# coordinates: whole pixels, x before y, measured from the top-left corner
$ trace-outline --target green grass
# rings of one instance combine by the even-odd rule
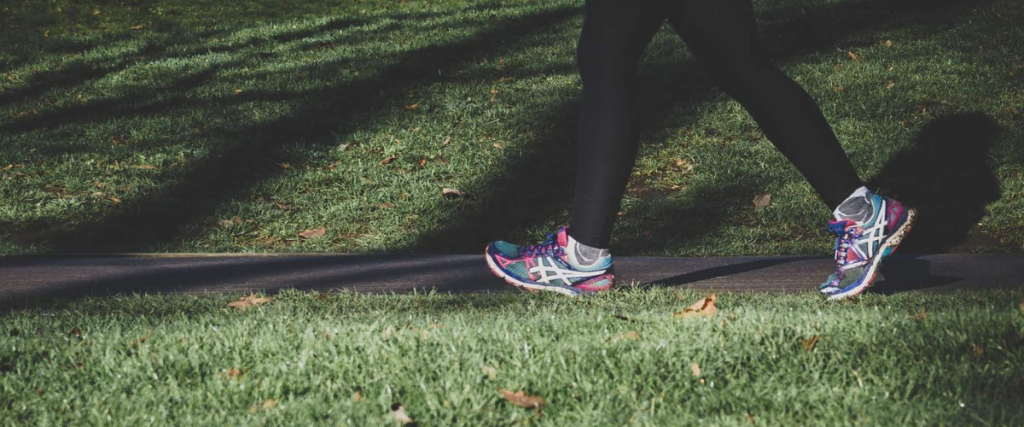
[[[580,84],[575,65],[575,44],[581,21],[581,1],[322,1],[292,2],[106,1],[80,2],[4,1],[0,22],[0,255],[60,251],[209,252],[400,251],[477,252],[491,239],[531,240],[569,220]],[[1016,1],[787,1],[755,3],[761,32],[775,62],[803,85],[820,104],[864,179],[921,209],[921,223],[903,250],[921,252],[956,250],[1018,250],[1024,247],[1024,196],[1021,83],[1024,5]],[[618,255],[707,255],[827,253],[832,242],[822,229],[828,213],[795,169],[769,144],[743,109],[720,92],[667,26],[651,44],[640,69],[643,145],[612,245]],[[773,205],[757,210],[750,200],[763,192],[773,194]],[[302,239],[299,232],[324,226],[323,238]],[[446,199],[442,188],[458,188],[472,197]]]
[[[270,303],[238,312],[226,304],[238,296],[129,296],[19,304],[0,313],[0,425],[218,425],[356,425],[392,425],[389,408],[399,402],[420,426],[575,425],[947,425],[1024,425],[1024,316],[1021,291],[929,294],[869,295],[845,304],[823,302],[817,295],[719,294],[718,313],[714,318],[678,319],[671,315],[704,295],[689,291],[627,288],[589,299],[573,300],[550,295],[414,295],[398,296],[283,292]],[[523,390],[549,402],[540,415],[505,403],[497,390]],[[268,398],[279,402],[274,409],[258,408]],[[635,330],[639,339],[615,339]],[[693,375],[690,364],[699,364],[700,377]],[[804,342],[819,337],[809,352]]]

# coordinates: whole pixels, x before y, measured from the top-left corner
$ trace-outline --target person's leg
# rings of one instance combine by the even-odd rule
[[[592,248],[608,248],[612,228],[637,152],[638,141],[632,125],[634,119],[632,113],[635,70],[644,49],[665,20],[667,2],[660,0],[586,0],[583,28],[578,43],[577,57],[583,86],[583,103],[578,127],[578,169],[572,213],[568,234],[576,241]]]
[[[820,287],[822,293],[832,299],[846,298],[863,292],[874,280],[882,260],[896,249],[910,229],[914,219],[914,211],[894,200],[870,193],[864,186],[814,100],[799,86],[771,63],[760,45],[750,0],[683,0],[670,11],[669,19],[699,61],[709,66],[719,86],[729,95],[743,105],[775,146],[795,165],[833,211],[836,220],[829,222],[829,230],[837,235],[835,248],[836,270]]]
[[[835,209],[863,184],[816,103],[801,87],[773,65],[760,45],[751,0],[680,0],[670,12],[669,20],[699,62],[709,67],[717,85],[727,94],[745,107],[771,142],[792,162],[831,209]]]

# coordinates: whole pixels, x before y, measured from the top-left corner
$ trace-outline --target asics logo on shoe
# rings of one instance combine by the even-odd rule
[[[550,257],[536,258],[536,264],[528,269],[531,276],[535,281],[545,283],[550,283],[554,280],[560,280],[566,285],[573,285],[570,279],[591,277],[597,275],[604,274],[606,270],[583,272],[562,267],[560,263]]]

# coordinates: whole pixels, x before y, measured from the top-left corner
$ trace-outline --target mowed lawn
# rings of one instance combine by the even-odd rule
[[[133,296],[22,304],[0,316],[0,425],[219,426],[399,426],[391,411],[399,405],[419,426],[578,425],[944,426],[1024,425],[1024,292],[1008,291],[948,294],[867,295],[853,302],[829,303],[814,294],[718,294],[716,316],[683,318],[673,315],[707,295],[667,288],[617,290],[594,298],[569,299],[554,295],[363,295],[286,291],[267,303],[240,310],[227,305],[240,296]],[[539,397],[546,403],[539,410],[516,407],[502,396],[501,390]]]
[[[300,2],[100,1],[86,2],[13,0],[2,3],[0,29],[0,254],[55,252],[304,252],[478,252],[490,240],[531,241],[569,220],[576,146],[575,131],[581,88],[575,65],[575,45],[582,19],[582,1],[376,1],[321,0]],[[1024,244],[1024,151],[1021,147],[1024,5],[1016,0],[755,1],[761,33],[774,61],[816,98],[869,185],[919,207],[922,217],[904,252],[1020,250]],[[793,167],[769,143],[742,107],[715,88],[713,80],[667,26],[653,41],[638,71],[642,149],[617,226],[612,248],[620,255],[826,254],[833,243],[823,229],[829,212]],[[768,207],[754,207],[754,195],[771,194]]]

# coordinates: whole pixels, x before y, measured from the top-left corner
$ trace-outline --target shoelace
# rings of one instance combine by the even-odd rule
[[[848,261],[847,256],[849,250],[852,245],[856,245],[858,236],[856,232],[856,227],[851,226],[838,233],[836,230],[830,230],[837,234],[837,238],[835,250],[835,257],[837,268],[841,268],[846,265]]]
[[[527,256],[548,255],[559,256],[564,254],[564,248],[558,245],[556,241],[554,233],[547,233],[545,241],[539,244],[529,245],[523,248],[523,254]]]

